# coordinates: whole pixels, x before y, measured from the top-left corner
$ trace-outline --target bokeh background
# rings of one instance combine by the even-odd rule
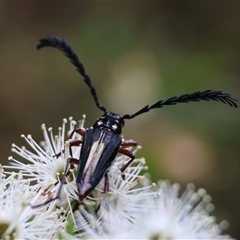
[[[144,106],[169,97],[206,89],[220,89],[233,94],[236,98],[240,99],[240,2],[170,2],[118,2],[52,1],[44,2],[0,1],[0,126],[0,141],[1,163],[6,164],[11,151],[11,144],[26,145],[20,134],[32,134],[37,143],[42,140],[41,123],[53,127],[56,132],[64,117],[73,116],[77,121],[83,114],[87,115],[86,127],[90,127],[102,113],[96,108],[88,89],[76,71],[63,54],[55,49],[47,48],[37,51],[36,46],[39,39],[48,35],[58,35],[65,38],[73,47],[80,57],[96,88],[101,102],[111,111],[122,114],[135,112]],[[223,104],[212,102],[182,104],[152,111],[126,122],[123,137],[136,140],[143,148],[137,155],[145,157],[154,181],[165,179],[180,183],[183,190],[188,182],[192,182],[199,188],[205,188],[212,197],[216,208],[214,212],[218,222],[225,219],[230,222],[230,226],[225,232],[236,238],[240,238],[239,224],[240,220],[240,119],[239,109],[235,109]]]

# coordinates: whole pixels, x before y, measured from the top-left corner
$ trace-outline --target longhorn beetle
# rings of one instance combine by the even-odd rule
[[[62,176],[60,186],[55,197],[48,200],[42,204],[33,206],[36,207],[44,205],[59,198],[61,193],[61,190],[69,171],[69,165],[77,164],[78,166],[76,176],[76,180],[79,202],[81,203],[88,194],[93,190],[103,177],[105,178],[104,191],[106,193],[109,189],[109,182],[107,172],[111,164],[118,153],[124,154],[131,159],[121,169],[123,178],[125,169],[132,163],[135,157],[134,154],[126,147],[137,146],[136,142],[132,140],[123,140],[121,134],[125,119],[131,119],[152,109],[173,105],[180,103],[197,102],[203,100],[208,101],[212,100],[221,102],[237,108],[237,99],[233,98],[229,93],[225,93],[221,91],[213,91],[211,90],[199,91],[189,94],[185,94],[178,97],[174,96],[166,100],[161,100],[152,105],[147,105],[135,113],[122,115],[107,111],[107,109],[99,102],[96,91],[91,82],[90,78],[86,72],[83,65],[76,54],[68,43],[63,39],[57,36],[51,36],[47,38],[40,39],[40,43],[36,46],[38,50],[44,47],[53,47],[63,52],[70,60],[82,77],[84,81],[88,86],[93,97],[97,107],[104,112],[103,116],[98,119],[91,128],[85,130],[81,128],[77,128],[70,134],[69,139],[71,139],[74,133],[80,134],[83,138],[83,140],[70,141],[70,158],[68,158],[63,177]],[[73,158],[71,147],[81,145],[82,147],[79,159]]]

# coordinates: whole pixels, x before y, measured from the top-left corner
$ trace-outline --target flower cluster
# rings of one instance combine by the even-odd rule
[[[160,181],[156,184],[152,184],[147,174],[139,175],[148,169],[143,158],[136,159],[124,172],[125,178],[123,178],[120,170],[130,159],[124,155],[118,155],[113,162],[108,172],[109,189],[108,193],[103,193],[105,183],[103,178],[95,189],[80,204],[76,183],[76,174],[77,165],[72,164],[65,172],[68,157],[79,159],[81,145],[69,147],[71,141],[79,142],[83,137],[75,132],[70,141],[67,136],[74,130],[76,123],[71,117],[68,131],[66,130],[68,122],[65,118],[55,137],[51,128],[47,129],[43,123],[42,127],[44,140],[39,146],[30,135],[21,135],[28,144],[28,148],[12,145],[12,151],[26,161],[19,160],[14,157],[9,157],[10,166],[0,166],[0,239],[80,239],[85,238],[100,239],[113,239],[117,238],[126,239],[227,239],[231,237],[222,234],[222,229],[227,225],[226,221],[216,225],[214,218],[209,213],[212,208],[211,199],[203,189],[195,190],[193,185],[189,185],[184,193],[180,197],[178,184],[171,185],[168,181]],[[79,127],[84,128],[85,116],[79,123]],[[140,147],[134,149],[128,148],[135,153]],[[58,189],[62,185],[61,191]],[[59,193],[59,198],[55,198]],[[14,170],[19,172],[11,172]]]

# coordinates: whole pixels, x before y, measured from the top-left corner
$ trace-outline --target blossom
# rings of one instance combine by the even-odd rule
[[[68,133],[74,130],[76,123],[71,117],[68,131],[67,127],[67,119],[63,120],[62,127],[58,129],[58,134],[54,137],[52,128],[47,129],[43,123],[42,127],[44,140],[40,145],[35,142],[31,135],[21,135],[28,144],[28,148],[21,148],[13,144],[12,151],[27,161],[25,164],[14,157],[9,157],[12,166],[4,166],[7,170],[8,178],[3,177],[3,172],[0,171],[1,180],[0,187],[6,191],[1,193],[2,206],[13,206],[7,209],[10,215],[18,209],[14,218],[10,219],[7,232],[4,236],[12,233],[12,226],[17,226],[20,218],[22,225],[18,228],[24,231],[15,231],[14,236],[27,239],[59,237],[65,239],[80,239],[85,238],[100,239],[113,239],[117,238],[142,239],[226,239],[231,237],[222,234],[223,224],[217,224],[210,213],[213,208],[210,197],[204,189],[195,190],[194,186],[190,184],[182,195],[179,194],[179,184],[170,184],[166,179],[156,184],[152,183],[148,174],[140,175],[148,169],[144,158],[136,158],[132,164],[124,171],[125,178],[122,177],[121,168],[129,161],[129,157],[122,155],[117,155],[108,170],[109,192],[103,193],[105,182],[103,178],[93,191],[79,204],[76,182],[76,166],[72,166],[66,170],[67,160],[71,157],[79,160],[82,145],[69,147],[71,141],[77,141],[82,140],[82,136],[77,133],[71,134],[73,139],[68,139]],[[45,203],[59,194],[61,182],[63,175],[65,179],[59,200]],[[79,127],[84,129],[85,115],[79,123]],[[130,150],[135,154],[140,148],[139,146]],[[21,171],[17,174],[11,172],[14,169]],[[72,230],[68,231],[68,224],[72,225]],[[0,215],[0,235],[1,233],[1,213]],[[44,231],[43,236],[38,231]],[[54,222],[54,226],[50,225]]]
[[[59,209],[53,212],[49,209],[35,209],[31,208],[28,202],[35,202],[37,198],[41,198],[39,193],[31,191],[29,187],[29,183],[27,183],[22,179],[21,172],[18,174],[13,173],[6,178],[2,167],[0,166],[0,235],[0,239],[38,239],[45,238],[49,239],[55,237],[57,232],[64,229],[64,221],[66,220],[61,217],[63,210]]]
[[[168,181],[161,181],[159,184],[159,193],[158,198],[149,204],[154,204],[155,208],[147,214],[139,213],[138,216],[135,227],[137,230],[133,231],[130,236],[135,237],[140,237],[146,239],[220,239],[229,239],[230,237],[226,235],[221,235],[223,228],[223,223],[222,226],[215,223],[215,218],[209,215],[210,211],[214,208],[211,202],[211,198],[204,189],[195,190],[194,184],[189,184],[182,196],[179,196],[179,191],[180,187],[179,184],[175,184],[171,185]]]
[[[159,182],[158,190],[150,194],[151,190],[148,188],[144,191],[140,191],[136,194],[129,193],[128,195],[132,197],[130,201],[128,197],[121,199],[120,197],[112,201],[109,199],[105,199],[108,203],[103,205],[101,209],[102,213],[99,217],[93,217],[86,209],[80,209],[81,215],[78,211],[77,217],[82,220],[85,219],[85,225],[81,229],[84,234],[79,234],[79,239],[89,236],[93,239],[177,239],[231,239],[228,235],[220,234],[226,225],[226,220],[219,224],[217,224],[214,217],[210,216],[210,213],[213,208],[210,197],[203,188],[195,191],[193,184],[189,184],[183,195],[179,196],[179,185],[175,184],[171,185],[167,180]],[[118,201],[125,201],[119,209]],[[86,225],[86,218],[88,223]]]
[[[46,195],[45,201],[50,197],[54,197],[59,189],[59,183],[64,173],[67,161],[70,156],[69,152],[68,141],[66,141],[66,128],[67,120],[63,118],[63,123],[56,136],[53,136],[52,128],[46,128],[45,124],[42,125],[44,140],[41,144],[41,146],[35,142],[31,135],[22,135],[22,136],[30,147],[31,151],[24,147],[21,148],[14,144],[12,146],[12,151],[23,158],[25,162],[20,161],[12,157],[8,157],[11,163],[11,166],[5,166],[6,169],[14,169],[21,170],[23,177],[28,178],[29,183],[35,183],[28,186],[32,189],[39,190]],[[76,192],[75,174],[73,174],[74,168],[66,179],[68,184],[64,184],[60,198],[62,199],[56,202],[56,206],[65,206],[70,203],[69,197],[72,196],[72,192]],[[80,153],[81,147],[73,147],[73,157],[78,158]],[[70,121],[69,132],[73,131],[76,122],[70,117]],[[80,123],[79,121],[79,126],[83,128],[85,117],[85,115]],[[74,140],[81,139],[81,136],[76,134],[73,138]],[[39,200],[37,204],[42,204]]]

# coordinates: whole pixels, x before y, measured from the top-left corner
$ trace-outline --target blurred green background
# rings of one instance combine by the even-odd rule
[[[232,94],[240,100],[240,3],[234,2],[185,2],[153,2],[149,3],[139,2],[83,2],[62,2],[54,1],[42,2],[1,1],[0,6],[0,88],[1,132],[0,141],[1,163],[6,164],[8,156],[12,154],[10,149],[13,142],[19,145],[26,145],[20,134],[32,134],[37,143],[43,139],[41,128],[42,123],[57,130],[62,123],[62,118],[72,116],[76,120],[80,119],[83,113],[87,115],[86,127],[90,126],[103,113],[96,108],[88,89],[76,71],[63,54],[55,49],[47,48],[37,51],[36,46],[39,39],[51,35],[58,35],[65,38],[79,55],[97,90],[100,101],[107,109],[121,114],[132,113],[146,105],[169,97],[206,89],[221,89]],[[235,109],[223,104],[212,102],[182,104],[152,111],[127,122],[123,132],[125,139],[135,139],[143,148],[137,155],[145,157],[154,180],[165,179],[180,183],[183,190],[188,182],[193,182],[199,188],[204,187],[212,197],[216,208],[213,214],[217,216],[218,223],[225,218],[231,225],[225,232],[236,238],[240,238],[239,224],[240,220],[240,144],[240,119],[239,109]]]

